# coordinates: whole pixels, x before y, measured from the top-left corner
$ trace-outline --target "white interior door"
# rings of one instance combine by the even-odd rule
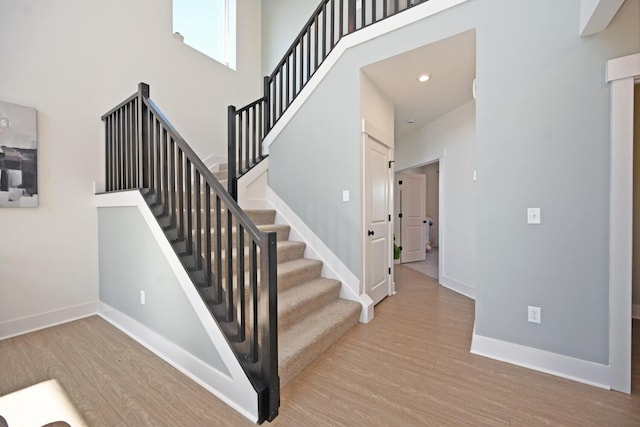
[[[390,214],[391,187],[389,163],[391,154],[390,149],[368,135],[364,134],[365,141],[364,154],[364,208],[365,228],[364,259],[365,291],[375,304],[391,293],[391,261]]]
[[[397,175],[398,186],[400,202],[400,215],[397,216],[400,223],[400,240],[402,248],[401,255],[401,262],[405,263],[426,260],[426,254],[425,248],[426,240],[426,175],[421,174],[403,173]]]

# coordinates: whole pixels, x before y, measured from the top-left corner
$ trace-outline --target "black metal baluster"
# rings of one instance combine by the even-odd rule
[[[177,196],[178,200],[177,204],[178,208],[178,213],[177,224],[178,236],[177,234],[178,241],[183,241],[185,233],[184,234],[185,217],[184,194],[184,164],[183,151],[178,147],[177,160]]]
[[[244,237],[245,233],[238,231],[237,234],[237,248],[236,252],[237,264],[237,276],[238,280],[237,285],[238,299],[237,303],[238,309],[237,308],[238,331],[238,341],[245,341],[246,316],[245,305],[246,304],[245,297],[245,266]]]
[[[170,207],[171,217],[170,221],[172,227],[176,228],[176,223],[178,212],[177,204],[176,179],[176,169],[175,146],[175,142],[173,138],[174,137],[170,137],[169,144],[169,192]]]
[[[212,272],[212,256],[211,235],[212,231],[211,216],[211,188],[208,182],[206,182],[204,188],[204,197],[205,231],[205,253],[204,257],[205,261],[205,281],[207,288],[213,285],[211,274]]]
[[[200,270],[202,267],[202,236],[203,232],[202,225],[201,191],[201,176],[197,169],[194,169],[194,186],[195,208],[194,216],[195,216],[195,266],[196,270]]]
[[[243,144],[245,151],[245,170],[247,170],[253,165],[250,161],[250,143],[249,145],[250,138],[250,134],[249,130],[250,122],[249,124],[250,118],[248,110],[244,110],[243,114],[246,118],[244,122],[245,128],[244,134],[245,136],[244,144]]]
[[[326,45],[327,31],[327,18],[326,1],[324,1],[322,7],[322,32],[321,30],[322,36],[322,62],[327,55]]]
[[[222,280],[223,282],[222,265],[222,212],[221,200],[219,196],[216,196],[215,207],[215,235],[216,241],[215,240],[216,253],[216,279],[215,300],[217,304],[220,304],[223,293]]]
[[[257,362],[259,345],[258,336],[259,327],[258,320],[258,295],[257,272],[257,266],[256,243],[252,240],[249,244],[249,281],[251,301],[250,302],[250,326],[251,336],[249,344],[249,361],[253,363]]]
[[[186,207],[186,248],[188,256],[193,254],[193,199],[192,184],[193,180],[192,165],[190,159],[186,158],[185,177],[185,185]]]

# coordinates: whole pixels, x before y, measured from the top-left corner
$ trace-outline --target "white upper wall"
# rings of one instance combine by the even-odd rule
[[[307,21],[320,3],[320,0],[262,0],[262,72],[263,76],[270,75],[300,32]]]
[[[441,229],[439,255],[442,259],[440,275],[444,285],[449,286],[471,296],[475,294],[475,267],[476,237],[475,222],[476,214],[475,185],[473,181],[473,173],[475,166],[475,145],[476,141],[475,110],[475,101],[471,101],[448,113],[396,142],[395,152],[396,170],[400,171],[440,160],[441,202],[440,211]]]
[[[0,100],[33,107],[38,110],[38,172],[40,207],[36,209],[1,209],[0,217],[0,324],[98,300],[97,216],[93,196],[93,183],[103,181],[103,126],[100,116],[136,91],[140,80],[150,84],[152,98],[196,152],[204,158],[211,155],[226,156],[226,108],[228,104],[243,105],[257,98],[260,92],[260,48],[261,8],[259,2],[238,2],[237,72],[228,68],[176,40],[172,35],[171,0],[113,0],[105,2],[78,0],[23,0],[0,2]]]

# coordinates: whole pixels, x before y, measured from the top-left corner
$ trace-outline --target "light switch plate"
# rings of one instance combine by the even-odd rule
[[[527,211],[527,223],[530,224],[541,224],[541,217],[540,208],[528,208]]]
[[[350,195],[349,190],[343,190],[342,195],[342,201],[344,202],[348,202],[350,199]]]

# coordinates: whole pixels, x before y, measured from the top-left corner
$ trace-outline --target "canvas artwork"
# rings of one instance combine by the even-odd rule
[[[37,170],[37,143],[36,120],[36,109],[0,101],[0,207],[38,207]]]

